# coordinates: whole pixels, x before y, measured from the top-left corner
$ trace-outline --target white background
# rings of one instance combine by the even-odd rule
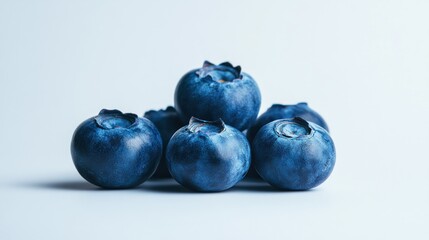
[[[0,239],[429,239],[429,162],[427,137],[429,133],[429,1],[216,1],[0,1]],[[174,88],[179,78],[188,70],[199,67],[205,59],[217,63],[227,60],[239,65],[258,81],[262,94],[262,112],[273,103],[292,103],[306,101],[326,118],[337,148],[337,164],[331,177],[320,187],[308,192],[276,192],[264,183],[243,183],[227,192],[212,194],[189,193],[174,182],[146,182],[139,189],[118,191],[102,191],[85,182],[74,169],[69,150],[72,133],[80,122],[97,114],[101,108],[116,108],[141,115],[147,110],[164,108],[173,103]]]

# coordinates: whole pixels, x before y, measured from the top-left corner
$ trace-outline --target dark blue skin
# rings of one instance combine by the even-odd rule
[[[110,189],[118,189],[131,188],[139,185],[149,178],[154,172],[157,167],[162,154],[162,143],[161,136],[154,124],[149,120],[130,113],[124,114],[117,110],[106,110],[102,109],[98,116],[93,117],[85,121],[78,126],[73,135],[71,145],[71,155],[76,168],[82,177],[91,183],[103,188]]]
[[[321,115],[316,112],[309,107],[307,103],[303,102],[293,105],[273,104],[266,112],[259,116],[255,123],[249,128],[247,132],[247,136],[250,142],[251,142],[261,127],[270,122],[280,119],[285,119],[290,118],[299,117],[312,122],[324,128],[329,132],[328,126],[325,121],[321,116]]]
[[[244,177],[248,170],[250,165],[250,146],[244,134],[235,128],[225,125],[221,119],[212,122],[191,118],[189,125],[181,128],[173,135],[167,147],[167,165],[172,176],[175,180],[185,187],[195,191],[210,192],[214,192],[226,190],[232,187]]]
[[[314,123],[305,121],[301,118],[296,118],[292,119],[283,119],[274,121],[267,124],[260,129],[254,139],[252,146],[252,151],[255,169],[261,177],[270,184],[275,187],[284,190],[307,190],[316,187],[325,181],[331,173],[335,165],[336,157],[334,144],[328,132],[323,128]]]
[[[203,119],[213,121],[221,118],[226,124],[242,131],[248,128],[255,120],[259,111],[261,102],[261,95],[258,87],[255,81],[247,74],[241,71],[241,66],[234,67],[228,62],[223,63],[216,65],[206,61],[201,68],[190,71],[182,77],[177,86],[175,92],[175,107],[184,122],[188,122],[192,116]]]
[[[157,169],[151,178],[156,178],[160,179],[165,178],[170,178],[171,176],[168,170],[165,157],[166,147],[171,137],[177,130],[185,125],[181,120],[177,112],[173,107],[169,106],[164,110],[155,111],[153,110],[147,111],[144,115],[144,117],[152,121],[155,125],[159,131],[161,135],[163,146],[163,153],[161,158],[160,163]]]

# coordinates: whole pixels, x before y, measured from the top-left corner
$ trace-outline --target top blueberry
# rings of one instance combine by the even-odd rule
[[[189,72],[182,77],[177,86],[175,92],[175,107],[183,122],[188,122],[192,116],[213,121],[221,118],[226,124],[234,127],[240,130],[245,130],[254,122],[260,109],[261,95],[258,86],[251,76],[241,71],[241,66],[234,67],[231,63],[225,62],[218,65],[205,61],[202,68],[196,69]]]

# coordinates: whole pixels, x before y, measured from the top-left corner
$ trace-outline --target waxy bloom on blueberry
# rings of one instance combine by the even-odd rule
[[[199,118],[213,121],[221,118],[227,124],[242,131],[250,126],[255,120],[259,111],[261,102],[261,95],[258,86],[251,76],[241,71],[240,65],[235,67],[228,62],[223,63],[216,65],[206,61],[201,68],[190,71],[182,77],[177,86],[175,92],[175,107],[183,121],[187,122],[193,116]]]
[[[168,143],[171,137],[177,130],[185,125],[181,120],[177,112],[173,107],[169,106],[164,110],[155,111],[153,110],[147,111],[143,116],[152,121],[160,132],[163,144],[163,152],[161,160],[159,165],[152,178],[167,178],[171,177],[166,164],[165,154]]]
[[[71,153],[74,164],[81,176],[91,183],[104,188],[112,189],[129,188],[134,187],[142,183],[150,177],[154,172],[159,162],[162,152],[162,143],[160,134],[155,126],[152,122],[145,118],[139,118],[137,115],[128,113],[124,114],[117,110],[103,110],[97,116],[90,118],[79,125],[73,135],[71,145]]]
[[[208,192],[221,191],[231,188],[244,177],[250,166],[250,146],[244,134],[238,130],[225,124],[221,119],[214,121],[206,121],[195,118],[191,118],[189,125],[181,128],[173,135],[167,147],[167,165],[173,178],[182,185],[192,190]]]
[[[287,190],[307,190],[316,187],[325,181],[329,176],[334,168],[336,156],[334,144],[328,132],[323,128],[316,124],[306,121],[301,118],[296,118],[292,119],[283,119],[274,121],[267,124],[260,129],[254,139],[252,145],[252,150],[254,165],[256,170],[263,179],[272,185],[280,189]]]

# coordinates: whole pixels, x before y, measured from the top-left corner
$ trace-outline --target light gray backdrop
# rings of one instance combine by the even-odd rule
[[[429,238],[428,136],[429,106],[429,1],[423,1],[154,1],[2,1],[0,6],[0,239],[425,239]],[[213,194],[191,194],[176,186],[159,186],[154,183],[145,183],[139,189],[122,191],[102,191],[84,183],[75,170],[70,157],[69,144],[73,131],[80,122],[97,114],[101,108],[116,108],[141,115],[146,110],[163,108],[173,103],[174,88],[179,78],[189,70],[200,66],[205,59],[217,63],[227,60],[239,65],[256,79],[262,92],[262,112],[273,103],[292,103],[306,101],[324,116],[330,127],[337,149],[337,164],[329,180],[312,192],[274,192],[263,184],[244,183],[228,192]]]

